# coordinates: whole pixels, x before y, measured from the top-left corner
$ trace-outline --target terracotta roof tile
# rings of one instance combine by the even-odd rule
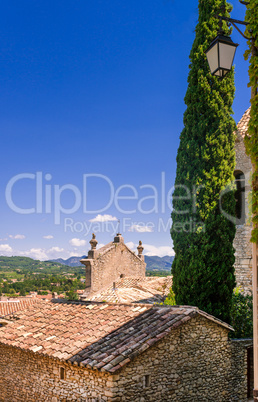
[[[113,284],[106,288],[100,291],[95,293],[88,296],[82,296],[82,300],[94,301],[103,302],[103,301],[112,303],[114,302],[127,303],[131,302],[150,303],[160,303],[168,293],[172,285],[172,275],[167,277],[130,277],[122,278],[115,282],[115,287],[114,289]]]
[[[5,301],[0,301],[0,317],[2,317],[16,313],[18,311],[25,309],[33,304],[38,302],[39,301],[35,298],[21,298],[16,299],[13,299]]]
[[[242,117],[237,125],[237,132],[243,139],[247,133],[249,121],[250,119],[250,115],[251,107],[249,107],[243,115]]]
[[[203,315],[207,318],[229,329],[231,327],[194,307],[184,306],[174,306],[176,307],[144,305],[144,311],[134,304],[110,304],[78,302],[55,301],[49,303],[33,304],[25,310],[16,313],[16,320],[0,328],[0,343],[17,347],[37,353],[68,361],[75,364],[113,373],[127,363],[161,339],[172,330],[197,314]],[[104,316],[106,325],[99,325]]]

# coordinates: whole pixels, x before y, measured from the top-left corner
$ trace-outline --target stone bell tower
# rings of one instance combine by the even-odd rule
[[[90,242],[91,248],[88,252],[88,257],[81,260],[81,263],[85,265],[86,279],[86,283],[85,296],[99,291],[122,278],[127,277],[145,277],[145,272],[146,266],[144,259],[142,242],[140,240],[138,247],[137,246],[138,255],[137,255],[125,245],[123,236],[118,232],[113,241],[97,250],[97,246],[98,242],[94,233],[93,232]]]

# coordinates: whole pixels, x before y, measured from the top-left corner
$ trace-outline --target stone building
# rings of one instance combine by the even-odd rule
[[[235,270],[237,285],[241,287],[245,292],[252,291],[252,246],[250,242],[252,228],[250,222],[250,214],[248,202],[248,198],[251,188],[250,182],[252,167],[250,158],[246,154],[244,140],[244,138],[247,133],[248,125],[250,117],[250,107],[244,114],[237,126],[235,147],[236,153],[236,165],[234,174],[235,178],[237,191],[236,192],[236,211],[237,221],[236,234],[234,242],[235,254]]]
[[[240,342],[228,340],[228,333],[233,329],[228,325],[194,307],[184,306],[161,306],[113,303],[75,302],[55,300],[39,305],[35,303],[26,309],[19,312],[0,329],[0,401],[6,402],[17,401],[83,401],[87,402],[150,401],[160,402],[171,401],[245,401],[248,395],[247,384],[248,373],[246,345]]]
[[[111,242],[97,250],[97,245],[98,243],[94,234],[90,242],[91,248],[88,253],[88,257],[80,262],[86,266],[86,279],[85,286],[86,284],[85,297],[104,289],[120,279],[126,277],[130,277],[145,278],[145,273],[146,265],[144,261],[142,242],[139,242],[138,251],[138,255],[137,255],[125,245],[124,240],[121,234],[116,235],[113,242]]]
[[[172,276],[164,277],[145,277],[145,270],[146,266],[143,253],[144,248],[140,240],[137,250],[137,255],[124,244],[124,240],[121,234],[117,234],[113,241],[97,250],[97,241],[94,233],[90,243],[92,248],[88,253],[88,257],[80,261],[86,266],[86,288],[84,294],[80,297],[82,301],[114,302],[131,303],[129,302],[150,303],[159,303],[164,301],[172,285]]]

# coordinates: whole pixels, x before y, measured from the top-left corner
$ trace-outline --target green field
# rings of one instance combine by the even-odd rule
[[[47,291],[60,293],[75,292],[79,289],[84,289],[85,285],[81,280],[85,278],[85,271],[83,266],[77,267],[72,267],[53,262],[44,262],[26,257],[6,257],[0,256],[0,294],[13,295],[19,293],[22,295],[26,295],[31,291],[45,292]]]

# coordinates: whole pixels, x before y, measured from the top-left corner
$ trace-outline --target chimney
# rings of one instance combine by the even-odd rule
[[[114,243],[124,243],[124,239],[120,233],[116,233],[118,234],[114,237]]]

